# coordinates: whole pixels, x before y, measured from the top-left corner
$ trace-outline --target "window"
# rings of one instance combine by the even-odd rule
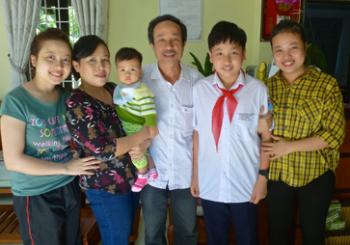
[[[79,27],[76,15],[70,0],[42,0],[42,6],[40,12],[40,22],[36,32],[39,32],[51,27],[55,27],[60,29],[64,31],[70,38],[71,42],[73,43],[79,38],[80,34]]]
[[[304,25],[306,33],[306,37],[309,42],[317,45],[324,54],[326,59],[327,66],[325,71],[333,75],[337,80],[343,92],[343,98],[345,103],[350,103],[350,34],[349,30],[350,16],[350,2],[338,2],[310,1],[306,3],[305,10],[305,18]],[[316,56],[315,58],[320,58]]]
[[[48,28],[59,28],[68,35],[72,44],[76,42],[80,36],[80,32],[76,14],[71,4],[71,0],[42,0],[42,5],[40,11],[40,21],[36,31],[38,33]],[[63,87],[75,88],[79,86],[79,82],[74,80],[74,76],[70,76],[68,79],[63,82]],[[31,74],[28,75],[31,77]]]

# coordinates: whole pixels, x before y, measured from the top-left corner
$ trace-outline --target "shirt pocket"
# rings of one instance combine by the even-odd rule
[[[180,106],[179,114],[178,123],[179,128],[184,135],[188,135],[193,133],[193,107],[191,106],[182,106],[184,105]]]
[[[313,123],[317,122],[320,118],[322,112],[321,109],[321,101],[318,99],[304,99],[306,100],[302,100],[298,105],[298,114],[303,118],[305,122],[312,123]]]
[[[258,137],[257,129],[258,123],[258,115],[254,113],[238,113],[236,118],[234,119],[232,123],[234,124],[232,128],[233,130],[233,137],[238,140],[241,141],[249,141],[256,140]]]
[[[311,134],[319,129],[322,112],[322,104],[320,100],[318,99],[304,99],[299,102],[297,106],[297,112],[299,120],[296,123],[295,127],[298,127],[302,132],[302,136],[305,137]]]

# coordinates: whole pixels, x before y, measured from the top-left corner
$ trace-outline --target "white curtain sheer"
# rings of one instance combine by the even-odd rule
[[[30,47],[32,41],[35,35],[35,31],[39,22],[40,14],[41,0],[2,0],[3,12],[4,12],[6,29],[8,34],[10,54],[9,55],[9,60],[12,68],[11,81],[12,87],[15,87],[27,81],[25,74],[29,59]]]
[[[76,14],[77,14],[80,31],[81,36],[93,34],[98,36],[107,41],[107,32],[108,10],[108,0],[72,0],[72,5],[75,10]]]

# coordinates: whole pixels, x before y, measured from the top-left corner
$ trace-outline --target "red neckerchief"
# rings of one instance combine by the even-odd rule
[[[222,122],[223,121],[224,105],[225,98],[227,98],[227,108],[230,124],[232,121],[232,119],[237,106],[237,101],[235,97],[234,98],[234,94],[240,90],[243,86],[241,83],[237,88],[229,90],[223,89],[216,85],[219,90],[224,94],[218,98],[212,111],[212,131],[214,138],[216,146],[216,150],[218,151],[218,144],[221,132]]]

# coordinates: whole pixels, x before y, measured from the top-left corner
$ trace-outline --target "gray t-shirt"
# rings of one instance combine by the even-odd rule
[[[60,91],[60,97],[56,102],[50,103],[43,102],[34,97],[26,90],[20,85],[5,96],[0,109],[0,115],[6,115],[22,121],[26,124],[25,133],[25,145],[24,154],[44,160],[55,162],[64,163],[72,159],[72,155],[69,144],[71,137],[66,124],[66,120],[65,116],[66,110],[64,101],[68,95],[63,91]],[[14,195],[21,196],[29,196],[42,194],[58,188],[67,184],[73,180],[74,176],[57,175],[43,176],[37,176],[25,174],[17,172],[10,172],[11,189]],[[25,162],[20,164],[26,164]]]

